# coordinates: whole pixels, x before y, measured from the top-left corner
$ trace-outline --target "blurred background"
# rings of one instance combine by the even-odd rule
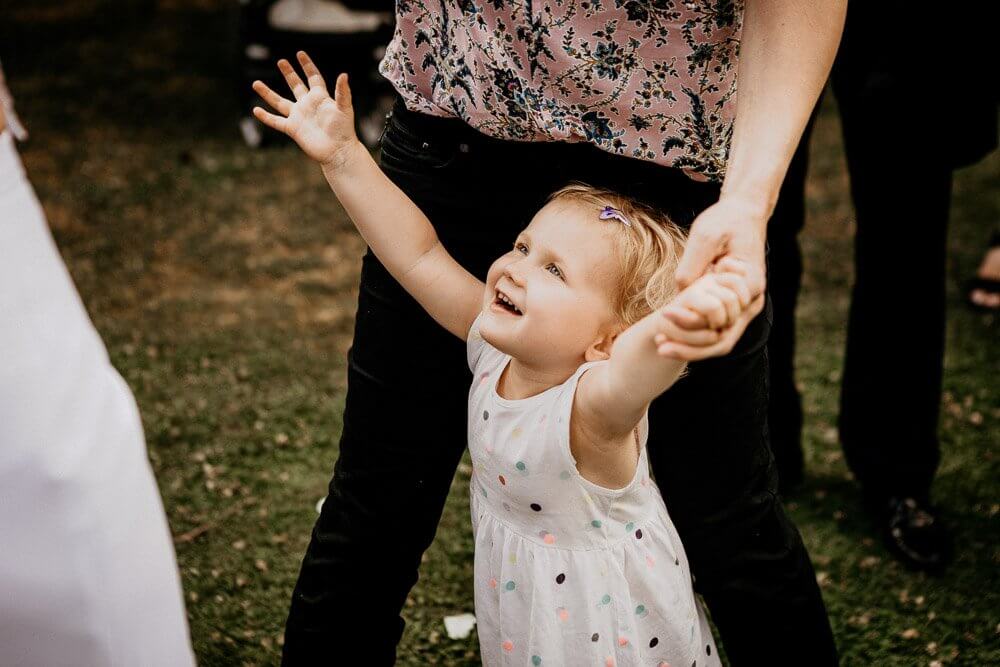
[[[316,168],[288,141],[262,132],[249,118],[253,78],[274,79],[274,61],[305,47],[325,72],[351,71],[362,138],[375,147],[391,93],[374,69],[391,32],[392,3],[198,0],[9,0],[0,3],[0,57],[30,140],[19,147],[61,252],[115,364],[135,392],[176,546],[195,649],[203,665],[264,665],[278,663],[289,597],[336,455],[360,260],[365,247]],[[813,137],[807,193],[808,221],[803,237],[806,271],[799,313],[799,379],[805,401],[807,479],[788,507],[813,557],[845,664],[1000,664],[1000,494],[997,316],[968,310],[961,285],[972,274],[1000,217],[1000,154],[957,172],[949,242],[949,321],[941,431],[943,460],[934,488],[957,545],[956,563],[940,578],[909,572],[887,555],[867,522],[843,461],[835,427],[851,267],[853,217],[833,95],[826,95]],[[468,464],[461,465],[433,547],[403,611],[407,622],[398,660],[403,665],[472,665],[479,658],[475,637],[448,639],[442,617],[472,611],[472,545],[467,506]]]

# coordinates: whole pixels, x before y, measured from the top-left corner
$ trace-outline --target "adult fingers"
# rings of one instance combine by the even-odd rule
[[[259,107],[253,107],[253,114],[260,122],[269,127],[283,133],[286,133],[286,118],[272,114]]]
[[[765,280],[763,267],[755,265],[749,262],[730,255],[726,255],[718,260],[715,265],[717,272],[724,272],[737,273],[745,278],[750,289],[751,295],[755,298],[764,291],[765,285]]]
[[[717,343],[721,336],[718,330],[706,328],[695,330],[685,329],[676,325],[669,318],[665,318],[659,323],[660,331],[654,337],[654,342],[658,345],[670,341],[675,341],[694,346],[705,346]]]
[[[299,62],[302,67],[307,79],[310,88],[319,88],[326,89],[326,85],[325,80],[316,66],[306,52],[302,51],[298,51],[296,55]]]
[[[669,341],[658,346],[657,351],[660,356],[685,361],[696,361],[723,355],[726,351],[725,347],[721,342],[710,346],[695,346],[673,341]]]
[[[682,256],[675,273],[675,277],[681,289],[685,288],[703,275],[722,249],[722,243],[716,235],[696,225],[693,225]]]
[[[708,293],[718,298],[725,310],[725,321],[722,326],[727,327],[736,322],[743,310],[738,293],[731,289],[713,280],[704,286],[704,290]]]
[[[703,289],[694,289],[686,294],[685,303],[686,307],[701,314],[706,318],[709,328],[719,329],[729,325],[729,316],[727,310],[722,300],[714,294]]]
[[[722,331],[717,342],[710,345],[698,346],[679,341],[673,341],[657,342],[657,351],[661,356],[684,361],[696,361],[725,355],[730,352],[746,327],[749,320],[744,314],[736,324]]]
[[[252,87],[257,94],[274,109],[286,116],[290,113],[292,107],[292,103],[278,94],[261,81],[258,80],[253,82]]]
[[[296,100],[299,100],[308,93],[308,89],[289,62],[284,59],[278,60],[278,66]]]
[[[347,74],[342,72],[337,78],[335,85],[335,102],[340,110],[344,112],[348,112],[352,111],[352,97]]]
[[[713,274],[713,279],[719,284],[733,291],[738,295],[741,309],[747,308],[752,302],[754,298],[747,281],[741,276],[733,273],[726,272]]]
[[[661,312],[664,317],[670,319],[673,323],[682,328],[694,330],[709,328],[708,320],[702,314],[695,312],[677,304],[670,304],[662,309]]]

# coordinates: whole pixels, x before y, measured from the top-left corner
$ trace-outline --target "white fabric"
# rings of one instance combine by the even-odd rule
[[[173,549],[162,506],[148,462],[139,415],[129,388],[111,365],[105,349],[87,315],[49,233],[43,213],[22,168],[9,131],[0,133],[0,664],[5,667],[182,666],[194,665]]]
[[[27,139],[28,135],[27,131],[20,121],[15,111],[14,107],[13,98],[6,84],[2,66],[0,66],[0,106],[3,110],[7,127],[19,141],[23,141]]]
[[[632,482],[620,490],[606,489],[586,480],[578,472],[570,450],[569,421],[578,379],[595,364],[584,364],[568,381],[524,400],[506,400],[496,393],[496,383],[511,358],[488,344],[479,334],[477,317],[468,340],[469,364],[474,373],[469,406],[469,447],[473,462],[471,491],[475,547],[476,617],[484,665],[586,665],[628,667],[670,665],[685,667],[720,664],[704,611],[695,597],[686,557],[658,490],[649,473],[646,451],[647,422],[644,418],[637,433],[642,453]]]

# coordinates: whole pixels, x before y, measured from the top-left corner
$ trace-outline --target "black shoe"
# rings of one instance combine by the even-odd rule
[[[940,573],[950,561],[952,554],[952,544],[950,534],[928,503],[909,497],[890,497],[879,503],[873,503],[874,518],[878,524],[888,548],[898,560],[910,567],[933,573]]]

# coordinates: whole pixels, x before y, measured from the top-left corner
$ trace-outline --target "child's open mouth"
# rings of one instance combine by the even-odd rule
[[[493,304],[514,315],[520,316],[522,313],[507,296],[502,291],[496,290],[496,297]]]

